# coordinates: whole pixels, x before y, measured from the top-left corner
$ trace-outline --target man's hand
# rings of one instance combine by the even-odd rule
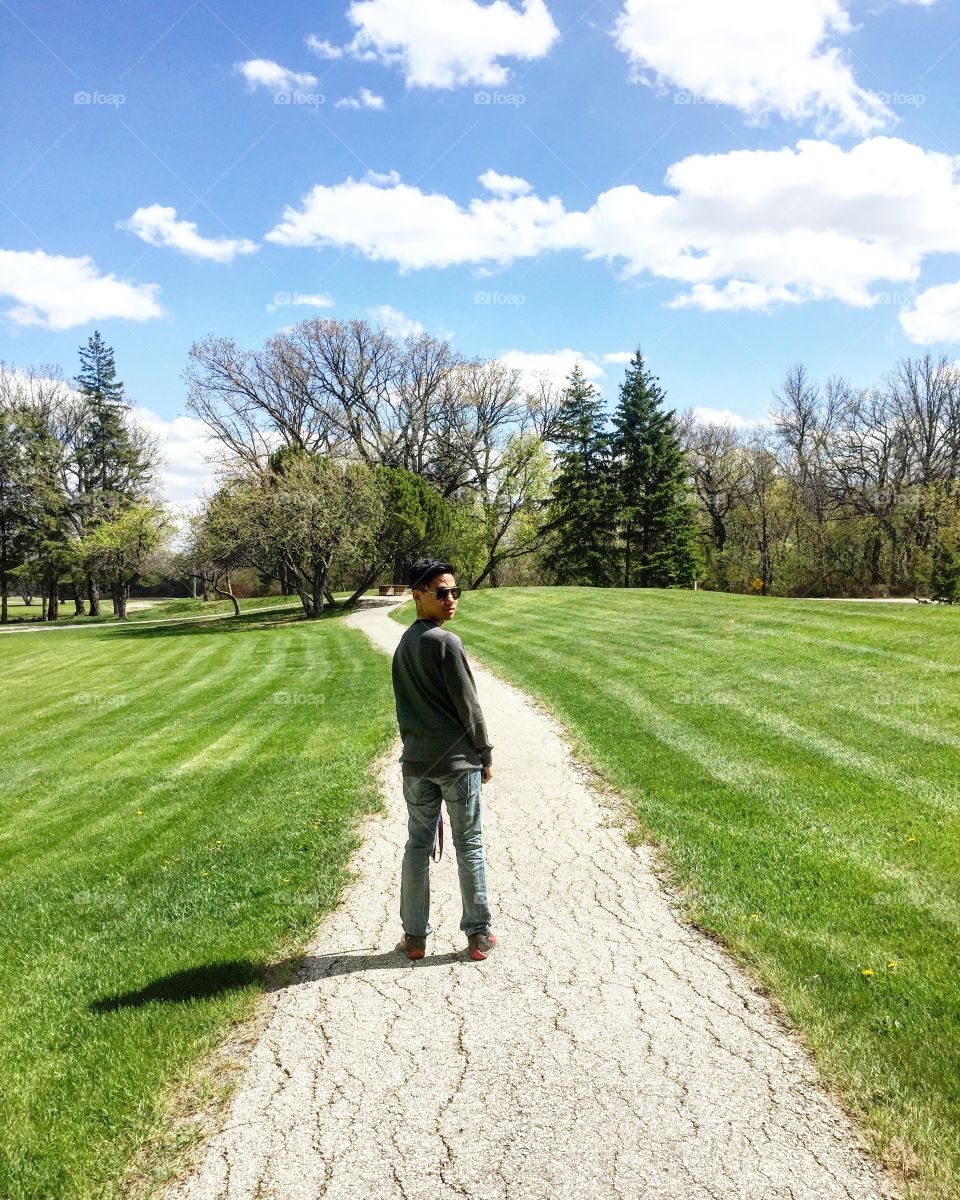
[[[487,766],[482,768],[481,780],[483,784],[492,780],[493,772],[492,766]]]

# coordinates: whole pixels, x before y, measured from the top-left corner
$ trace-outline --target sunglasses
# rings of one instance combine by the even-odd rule
[[[452,587],[438,587],[435,591],[427,589],[422,590],[427,594],[435,595],[438,601],[444,601],[449,596],[456,600],[460,598],[462,589],[458,586]]]

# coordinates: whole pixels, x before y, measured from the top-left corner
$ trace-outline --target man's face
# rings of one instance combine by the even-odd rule
[[[451,588],[456,586],[455,576],[450,573],[444,573],[433,578],[426,587],[430,589],[412,589],[417,607],[418,617],[430,618],[441,624],[455,616],[458,601],[448,594],[442,601],[437,599],[436,591],[441,588]]]

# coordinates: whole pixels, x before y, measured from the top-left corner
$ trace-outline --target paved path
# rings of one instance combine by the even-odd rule
[[[571,761],[553,721],[524,696],[481,669],[474,670],[495,749],[495,779],[483,790],[489,885],[500,945],[485,964],[466,960],[452,847],[432,870],[434,935],[426,959],[413,964],[391,952],[399,936],[398,887],[405,826],[396,752],[383,774],[389,814],[369,818],[342,905],[322,923],[300,979],[264,1000],[272,1008],[226,1116],[194,1175],[167,1194],[180,1200],[310,1200],[314,1197],[412,1200],[642,1197],[648,1200],[871,1200],[896,1194],[858,1147],[855,1132],[820,1086],[804,1053],[718,946],[678,920],[655,877],[649,849],[626,844],[620,813],[590,788],[586,774]],[[391,652],[402,631],[381,602],[347,618]]]

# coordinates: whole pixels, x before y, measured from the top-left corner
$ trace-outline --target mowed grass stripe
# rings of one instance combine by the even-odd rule
[[[318,915],[336,905],[356,840],[355,819],[380,804],[370,763],[396,733],[387,660],[335,617],[316,622],[260,620],[165,627],[162,636],[143,631],[80,634],[98,641],[97,678],[123,680],[129,711],[106,709],[84,724],[71,723],[68,738],[47,740],[7,804],[18,836],[0,838],[0,1023],[6,1032],[0,1044],[0,1195],[11,1200],[42,1196],[87,1200],[127,1196],[124,1169],[144,1138],[162,1128],[172,1090],[198,1056],[252,1008],[261,987],[263,965],[295,952],[314,929]],[[57,633],[64,659],[58,671],[55,654],[33,688],[38,713],[51,706],[63,687],[81,686],[70,664],[70,633]],[[32,652],[25,635],[2,651],[19,668]],[[0,754],[15,760],[20,736],[0,727]],[[296,703],[276,703],[278,689],[297,694]]]
[[[552,709],[569,728],[574,745],[630,800],[645,833],[660,846],[687,917],[722,939],[779,996],[816,1055],[822,1072],[861,1119],[879,1153],[907,1168],[906,1195],[957,1200],[960,1176],[960,805],[955,748],[960,736],[960,612],[945,608],[862,606],[690,593],[573,589],[500,589],[466,595],[454,624],[469,650]]]

